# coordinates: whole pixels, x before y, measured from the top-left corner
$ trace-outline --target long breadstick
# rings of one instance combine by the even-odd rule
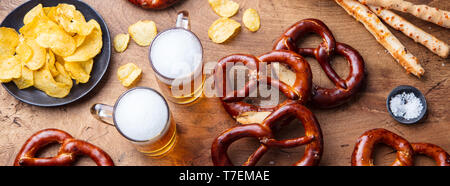
[[[440,40],[428,33],[409,22],[400,16],[391,11],[379,6],[368,5],[369,9],[382,19],[393,28],[402,32],[406,35],[411,38],[416,42],[420,43],[429,49],[429,50],[443,58],[447,58],[449,55],[450,49],[448,44]]]
[[[418,77],[420,77],[424,74],[425,70],[420,65],[417,58],[407,51],[407,50],[403,45],[388,29],[378,18],[373,12],[372,12],[364,5],[355,0],[334,0],[342,7],[351,15],[356,19],[362,23],[366,28],[377,40],[380,44],[384,46],[397,61],[401,65],[405,68],[408,73],[411,73]]]
[[[366,4],[384,7],[384,8],[391,9],[411,14],[421,19],[434,23],[443,27],[450,28],[450,12],[438,9],[438,8],[431,7],[427,5],[416,5],[410,2],[402,0],[359,0],[361,3]]]

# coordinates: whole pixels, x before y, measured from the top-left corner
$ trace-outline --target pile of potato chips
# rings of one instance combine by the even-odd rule
[[[20,34],[11,28],[0,27],[0,83],[6,83],[12,81],[16,84],[19,89],[24,89],[32,86],[44,92],[51,97],[60,98],[64,98],[69,94],[73,84],[72,78],[77,83],[88,83],[94,60],[92,59],[100,53],[103,45],[101,28],[97,21],[91,20],[87,22],[81,12],[77,10],[75,6],[67,4],[59,4],[54,7],[44,7],[40,4],[28,11],[23,20],[24,26],[19,30]]]
[[[223,43],[229,40],[235,36],[240,32],[241,28],[241,24],[234,20],[230,18],[235,15],[236,15],[239,10],[239,4],[231,0],[207,0],[215,13],[221,17],[212,24],[208,30],[208,34],[211,40],[216,43]],[[255,9],[248,9],[244,12],[243,19],[243,23],[251,32],[255,32],[259,30],[260,26],[260,19],[259,15]]]

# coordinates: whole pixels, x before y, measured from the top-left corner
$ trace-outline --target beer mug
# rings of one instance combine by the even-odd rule
[[[190,29],[189,17],[188,12],[183,11],[178,14],[176,25],[176,27],[164,31],[158,34],[152,42],[149,51],[149,60],[157,78],[158,84],[162,92],[168,100],[178,104],[187,104],[195,101],[202,96],[203,90],[203,86],[205,79],[203,73],[203,50],[202,45],[199,39]]]
[[[103,122],[114,126],[119,132],[123,136],[131,142],[137,149],[139,151],[150,157],[161,157],[165,155],[175,146],[177,138],[176,131],[176,125],[172,118],[170,110],[166,101],[162,95],[154,89],[143,87],[136,87],[125,92],[119,97],[114,106],[111,106],[103,104],[96,104],[91,107],[91,114],[97,119]]]

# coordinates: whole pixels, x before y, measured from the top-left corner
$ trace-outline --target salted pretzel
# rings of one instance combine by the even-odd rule
[[[217,90],[221,92],[223,96],[219,96],[222,103],[226,111],[239,122],[243,124],[255,123],[259,123],[267,116],[276,109],[276,106],[268,108],[254,105],[244,102],[244,99],[249,96],[251,92],[257,88],[259,84],[269,85],[280,90],[288,99],[294,100],[303,105],[309,98],[311,90],[311,80],[312,74],[309,65],[304,59],[303,57],[293,52],[285,50],[280,50],[278,51],[272,51],[257,58],[257,57],[245,54],[236,54],[224,57],[218,63],[215,69],[214,75],[216,83]],[[295,73],[295,79],[293,85],[291,86],[272,77],[261,75],[259,67],[263,63],[269,64],[276,62],[289,66]],[[231,67],[238,63],[241,63],[247,67],[249,71],[249,80],[242,89],[227,91],[227,82],[229,73],[229,69],[226,67]],[[256,120],[251,118],[249,115],[255,116]],[[257,115],[261,113],[261,117]]]
[[[260,124],[239,125],[228,130],[223,133],[214,140],[211,150],[212,161],[215,166],[232,166],[233,164],[228,156],[227,151],[230,145],[236,141],[245,137],[253,137],[259,139],[261,144],[259,148],[253,153],[243,165],[246,166],[255,166],[260,159],[271,147],[284,148],[291,148],[306,145],[306,150],[304,156],[293,165],[298,166],[316,166],[319,164],[323,150],[323,144],[322,133],[318,122],[312,112],[305,107],[292,100],[288,100],[277,107],[277,109],[273,112]],[[297,138],[285,140],[278,140],[274,139],[273,129],[280,123],[278,121],[285,116],[293,116],[300,120],[305,130],[305,136]]]
[[[436,161],[437,165],[444,166],[450,166],[450,156],[445,150],[438,146],[433,144],[423,143],[416,143],[410,144],[407,140],[396,134],[392,132],[385,129],[378,128],[366,132],[359,138],[352,155],[352,166],[374,166],[373,161],[371,156],[374,146],[379,143],[383,143],[392,147],[397,150],[397,157],[392,166],[413,166],[414,162],[414,155],[424,155],[428,156],[432,158]]]
[[[38,132],[33,135],[27,140],[18,154],[14,162],[14,166],[68,166],[73,164],[77,156],[82,155],[86,155],[90,157],[98,166],[115,166],[112,160],[108,154],[98,147],[84,141],[75,139],[69,134],[63,131],[56,129],[46,129]],[[51,143],[55,143],[56,142],[61,144],[61,146],[57,156],[53,157],[43,158],[36,158],[35,155],[39,149]]]
[[[167,8],[171,6],[179,0],[127,0],[130,2],[138,6],[148,9],[163,9]]]
[[[326,25],[322,21],[315,19],[304,19],[291,26],[280,38],[275,44],[274,48],[275,50],[284,49],[294,51],[304,56],[314,56],[328,77],[336,86],[335,88],[331,89],[323,88],[313,84],[313,92],[311,98],[312,105],[319,108],[330,108],[338,106],[348,101],[361,89],[365,76],[365,71],[364,60],[358,51],[345,44],[336,42],[333,35]],[[350,65],[350,69],[348,77],[345,80],[340,77],[331,66],[330,62],[335,55],[340,55],[344,56]],[[309,33],[314,33],[318,34],[322,37],[323,41],[317,48],[299,48],[296,43],[304,36]]]

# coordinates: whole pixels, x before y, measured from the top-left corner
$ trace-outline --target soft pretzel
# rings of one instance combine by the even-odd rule
[[[416,154],[421,155],[425,155],[432,158],[436,161],[437,165],[442,166],[450,166],[450,156],[445,150],[438,146],[433,144],[425,143],[412,143],[411,145],[415,153]]]
[[[369,9],[373,12],[385,22],[395,29],[400,31],[415,41],[423,45],[429,49],[429,50],[443,58],[447,58],[450,52],[450,48],[448,44],[438,39],[432,35],[419,28],[400,16],[391,11],[379,6],[368,5]]]
[[[14,166],[68,166],[73,164],[76,159],[76,156],[81,155],[86,155],[90,157],[98,166],[114,166],[113,162],[109,155],[101,149],[87,142],[79,140],[74,139],[71,135],[63,131],[56,129],[46,129],[38,132],[34,134],[27,140],[18,154],[14,162]],[[58,152],[58,155],[54,157],[44,158],[36,158],[35,155],[39,149],[51,143],[56,143],[54,142],[60,143],[61,147]]]
[[[286,30],[276,43],[273,49],[278,50],[282,49],[289,50],[296,52],[298,52],[299,48],[296,44],[298,40],[304,36],[309,33],[315,33],[321,36],[323,41],[317,48],[324,49],[318,52],[324,53],[320,56],[327,57],[331,56],[334,54],[336,47],[336,42],[334,37],[332,33],[326,25],[322,21],[315,19],[304,19],[299,21]],[[340,82],[334,82],[337,83],[342,83]],[[332,71],[332,69],[329,70]]]
[[[366,4],[384,7],[384,8],[391,9],[411,14],[423,20],[428,21],[434,23],[443,27],[450,28],[450,12],[438,9],[438,8],[431,7],[427,5],[416,5],[410,2],[402,0],[359,0],[361,3]]]
[[[130,2],[138,6],[148,9],[163,9],[167,8],[171,6],[179,0],[127,0]]]
[[[373,161],[371,156],[373,151],[374,146],[379,143],[383,143],[392,147],[397,151],[397,157],[395,161],[392,165],[395,166],[413,166],[414,162],[414,155],[425,155],[434,159],[439,166],[450,166],[450,156],[445,150],[438,146],[433,144],[425,143],[413,143],[411,144],[405,139],[392,132],[385,129],[378,128],[365,132],[358,140],[352,155],[352,161],[351,159],[352,166],[374,166]]]
[[[342,82],[344,82],[344,87],[337,84],[335,88],[325,88],[315,85],[313,87],[313,93],[311,97],[311,104],[316,107],[321,108],[330,108],[338,106],[343,104],[349,101],[362,87],[364,82],[365,76],[365,64],[363,59],[359,52],[350,46],[342,43],[337,42],[336,45],[336,55],[340,55],[344,57],[348,63],[350,68],[348,76],[345,80],[339,77],[336,73],[328,75],[328,77],[332,77],[334,79],[338,79]],[[301,55],[314,56],[322,66],[326,66],[327,68],[331,68],[330,61],[320,61],[324,59],[324,58],[319,57],[318,49],[307,48],[303,49],[300,49],[299,52]],[[324,71],[328,74],[330,72]]]
[[[360,53],[348,45],[336,42],[332,33],[322,21],[315,19],[305,19],[296,23],[286,30],[280,38],[275,44],[274,48],[275,50],[286,49],[297,52],[301,55],[314,56],[328,77],[336,86],[334,89],[328,89],[313,85],[313,92],[311,98],[311,104],[316,107],[323,108],[329,108],[338,106],[350,100],[361,88],[365,77],[365,72],[364,61]],[[349,76],[345,80],[340,77],[339,76],[332,67],[330,62],[336,54],[345,56],[350,66]],[[296,43],[306,34],[311,32],[318,34],[322,37],[323,41],[317,48],[299,48]],[[279,74],[280,81],[291,82],[293,77],[285,74],[289,74],[288,70],[284,70],[284,66],[274,66],[279,69],[284,72]]]
[[[378,18],[377,16],[364,5],[360,3],[356,0],[334,0],[342,7],[351,15],[356,19],[362,23],[366,28],[377,40],[380,44],[384,46],[397,61],[401,65],[405,68],[408,73],[411,73],[418,77],[421,77],[425,71],[419,63],[417,58],[409,52],[407,50],[405,47],[389,30]]]
[[[232,166],[233,164],[228,156],[227,151],[230,145],[236,141],[245,137],[253,137],[259,139],[261,144],[259,148],[253,153],[243,165],[246,166],[254,166],[269,149],[270,147],[283,148],[291,148],[306,145],[305,155],[293,165],[298,166],[315,166],[319,164],[323,150],[323,144],[322,133],[318,122],[312,112],[305,107],[292,100],[288,100],[281,105],[264,120],[262,124],[258,124],[240,125],[232,128],[224,132],[215,139],[211,148],[211,155],[214,166]],[[300,120],[305,130],[305,136],[297,138],[285,140],[278,140],[274,139],[273,129],[282,124],[278,122],[281,118],[292,116]]]
[[[254,90],[256,90],[259,85],[267,85],[272,86],[283,93],[288,99],[294,100],[302,104],[307,102],[311,93],[312,75],[309,64],[305,61],[303,57],[291,51],[279,50],[281,51],[272,51],[263,55],[258,58],[257,57],[245,54],[236,54],[224,57],[218,63],[215,69],[214,75],[218,91],[221,93],[220,99],[226,111],[241,124],[260,123],[273,111],[277,108],[277,106],[269,107],[262,107],[250,104],[243,101]],[[259,66],[264,63],[270,64],[275,62],[285,64],[293,69],[296,77],[294,81],[293,85],[289,85],[275,78],[260,75]],[[229,87],[228,81],[229,75],[227,67],[231,67],[238,63],[241,63],[248,67],[250,79],[242,89],[236,90],[226,90],[234,87]]]

